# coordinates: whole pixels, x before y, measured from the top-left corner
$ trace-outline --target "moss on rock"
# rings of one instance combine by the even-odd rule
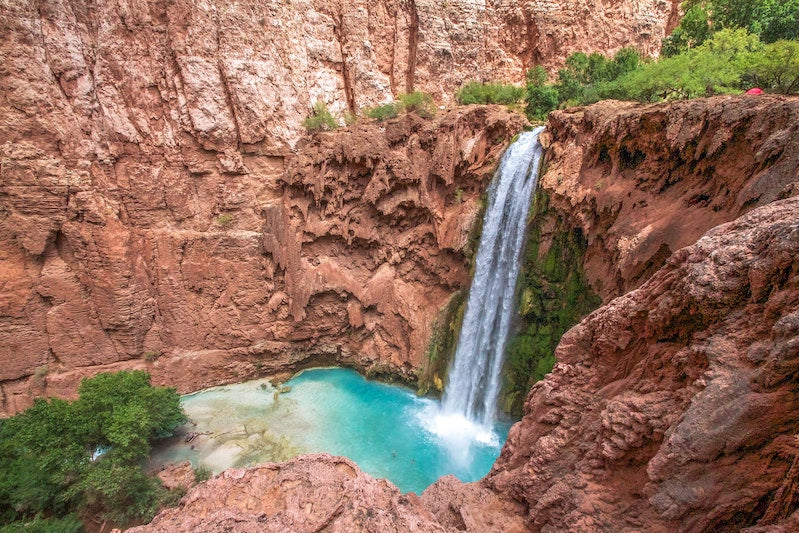
[[[503,388],[500,404],[503,410],[515,415],[521,415],[525,397],[531,386],[549,372],[555,364],[554,350],[563,334],[583,317],[598,307],[601,301],[588,285],[581,261],[587,245],[581,231],[569,227],[558,213],[549,210],[549,200],[547,192],[540,188],[534,198],[529,217],[527,238],[518,285],[518,309],[513,332],[507,346]],[[544,227],[555,227],[554,231],[543,232]]]
[[[438,396],[442,393],[449,365],[455,351],[465,309],[467,290],[459,290],[453,294],[440,310],[433,325],[432,332],[425,359],[419,377],[417,388],[419,395],[433,394]]]

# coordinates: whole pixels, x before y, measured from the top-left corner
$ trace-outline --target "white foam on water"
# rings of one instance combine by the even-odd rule
[[[431,402],[418,412],[420,426],[430,434],[448,451],[451,458],[455,463],[462,466],[472,462],[475,448],[480,447],[500,448],[502,441],[492,427],[483,425],[467,418],[463,413],[447,411],[437,402]]]

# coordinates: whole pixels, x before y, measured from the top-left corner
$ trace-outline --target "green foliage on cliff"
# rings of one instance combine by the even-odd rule
[[[558,91],[552,86],[547,84],[548,76],[545,70],[541,66],[537,66],[526,73],[525,99],[526,105],[525,112],[530,120],[541,120],[545,119],[549,112],[557,108],[558,104]]]
[[[524,99],[526,89],[509,84],[491,82],[487,83],[473,81],[464,85],[456,94],[456,99],[460,105],[477,104],[492,104],[513,105]]]
[[[436,111],[434,100],[430,94],[419,91],[399,95],[396,101],[373,107],[363,108],[362,113],[367,117],[382,121],[398,117],[402,113],[414,113],[423,118],[430,118],[434,116]]]
[[[303,127],[309,132],[333,130],[338,127],[338,122],[332,115],[323,101],[318,101],[313,104],[312,113],[303,122]]]
[[[545,239],[541,233],[546,221],[553,222],[556,229],[566,227],[558,217],[548,209],[548,197],[545,191],[539,189],[534,200],[528,225],[528,234],[520,278],[518,282],[519,302],[515,333],[509,341],[507,351],[501,404],[504,411],[521,416],[524,399],[531,386],[551,370],[555,363],[554,350],[564,333],[586,315],[598,307],[601,302],[588,286],[582,267],[582,258],[586,244],[580,233],[567,229],[557,230]]]
[[[399,95],[398,99],[401,109],[408,113],[414,113],[423,118],[430,118],[435,115],[436,109],[432,96],[430,94],[420,91],[413,92]]]
[[[152,440],[171,435],[175,428],[186,421],[175,389],[151,388],[149,375],[141,370],[98,375],[83,381],[79,388],[79,399],[71,403],[57,399],[37,399],[33,407],[16,416],[0,422],[0,524],[13,527],[59,519],[68,524],[76,514],[99,513],[116,524],[151,519],[165,493],[159,482],[146,476],[141,469],[140,463],[148,457]],[[98,449],[106,452],[98,457],[92,457]]]
[[[685,14],[680,23],[663,42],[662,55],[673,56],[699,46],[711,37],[714,32],[726,29],[744,29],[757,36],[763,43],[771,43],[780,40],[799,40],[799,0],[686,0],[682,5]]]
[[[440,310],[433,325],[430,339],[426,353],[427,357],[423,363],[417,386],[417,391],[421,396],[433,392],[436,396],[442,392],[449,365],[456,348],[466,304],[466,291],[460,290],[452,295]]]

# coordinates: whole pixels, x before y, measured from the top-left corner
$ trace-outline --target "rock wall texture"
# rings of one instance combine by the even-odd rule
[[[334,111],[361,109],[415,88],[431,92],[441,101],[448,101],[460,85],[474,79],[522,81],[524,70],[538,63],[554,69],[574,50],[611,52],[631,43],[647,54],[656,54],[678,3],[661,0],[593,2],[578,0],[535,2],[460,0],[445,2],[426,0],[387,0],[373,1],[300,0],[284,2],[184,0],[127,2],[4,0],[0,28],[8,38],[2,49],[5,104],[3,111],[7,125],[16,128],[19,121],[36,123],[61,145],[48,153],[63,157],[102,160],[115,157],[127,144],[156,146],[167,152],[190,141],[206,150],[282,154],[299,140],[300,125],[315,100],[325,100]]]
[[[443,531],[737,531],[792,531],[799,513],[799,496],[795,489],[799,476],[799,400],[796,389],[799,373],[799,196],[762,206],[730,223],[714,228],[692,245],[676,252],[656,274],[638,288],[600,308],[563,336],[557,352],[559,362],[553,372],[531,389],[522,421],[514,425],[500,457],[486,480],[467,485],[447,476],[421,494],[401,497],[387,482],[371,480],[349,462],[327,456],[300,458],[288,463],[226,473],[191,490],[176,509],[166,510],[139,531],[224,531],[277,530],[315,531],[321,521],[332,530]]]
[[[799,100],[792,97],[767,96],[763,98],[722,96],[713,98],[652,105],[607,101],[590,106],[551,113],[544,139],[548,149],[540,187],[548,193],[550,209],[583,235],[588,243],[583,263],[591,286],[606,302],[640,285],[664,264],[673,252],[692,243],[712,227],[731,221],[750,209],[799,193]]]
[[[673,224],[712,225],[715,216],[734,219],[711,228],[690,245],[678,248],[647,276],[645,270],[624,278],[618,290],[626,290],[566,333],[557,349],[558,365],[528,395],[523,419],[514,426],[495,466],[483,481],[465,485],[448,476],[421,494],[422,509],[414,509],[427,531],[471,531],[716,531],[793,532],[799,518],[799,394],[799,197],[797,189],[795,99],[715,98],[655,106],[605,103],[568,114],[554,114],[545,186],[554,197],[560,176],[562,202],[573,201],[575,230],[598,236],[591,223],[608,215],[602,207],[591,217],[587,206],[615,205],[623,213],[633,204],[631,222],[640,221],[647,206],[641,204],[642,194]],[[621,269],[620,255],[605,251],[610,270],[585,270],[596,282]],[[608,242],[623,242],[623,237],[641,231],[611,218]],[[248,515],[236,502],[219,503],[220,494],[205,493],[206,505]],[[197,522],[192,513],[180,509],[163,513],[170,525]],[[571,125],[579,142],[563,150],[563,124]],[[374,516],[378,509],[366,502],[356,505],[362,515]],[[668,174],[675,178],[670,188],[650,185]],[[691,200],[710,188],[716,194],[698,203]],[[635,156],[632,141],[652,149]],[[620,168],[620,160],[639,161],[635,168]],[[665,121],[659,134],[652,124],[653,117]],[[210,518],[202,526],[214,531],[219,523]],[[607,187],[594,187],[597,179],[606,179]],[[609,138],[622,140],[614,152]],[[661,222],[653,213],[649,223]],[[636,183],[645,191],[624,184]]]
[[[149,369],[156,383],[175,386],[183,392],[258,375],[290,372],[307,365],[344,364],[412,379],[422,364],[430,329],[440,306],[468,281],[468,237],[477,219],[481,194],[508,139],[521,129],[524,119],[501,108],[460,108],[429,122],[409,114],[383,125],[367,121],[343,131],[320,135],[304,143],[289,164],[273,157],[248,155],[227,169],[217,153],[207,153],[204,160],[187,160],[185,155],[170,163],[138,152],[110,163],[75,161],[73,170],[62,161],[37,158],[4,159],[0,198],[3,202],[0,331],[2,410],[8,414],[28,406],[35,395],[71,395],[82,377],[100,371],[134,367]]]

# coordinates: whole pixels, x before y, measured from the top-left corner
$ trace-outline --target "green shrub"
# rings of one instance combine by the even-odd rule
[[[61,518],[53,517],[44,518],[40,516],[36,516],[32,521],[25,521],[15,522],[5,525],[0,525],[0,533],[78,533],[84,531],[83,525],[79,518],[73,514],[69,514]]]
[[[555,109],[558,104],[558,94],[556,89],[552,86],[546,84],[547,80],[547,73],[541,66],[537,66],[528,71],[526,75],[527,79],[525,100],[526,102],[526,115],[532,120],[541,120],[545,119],[549,112]]]
[[[523,99],[525,94],[524,88],[508,84],[496,83],[482,83],[473,81],[464,85],[456,94],[456,99],[461,105],[476,104],[495,104],[512,105],[517,103]]]
[[[175,389],[151,388],[149,375],[141,370],[96,376],[82,381],[78,389],[79,399],[71,403],[56,399],[49,400],[37,399],[31,408],[20,414],[0,422],[0,523],[11,524],[35,522],[37,516],[67,520],[70,514],[78,512],[98,512],[109,519],[121,524],[129,520],[146,520],[152,516],[163,494],[160,484],[144,475],[139,464],[150,454],[150,441],[171,435],[176,427],[186,421]],[[93,457],[98,448],[106,451],[100,457]]]
[[[713,37],[694,49],[646,65],[600,87],[597,93],[602,97],[635,100],[650,102],[661,100],[692,98],[720,94],[739,92],[745,76],[760,60],[762,52],[762,45],[756,35],[749,34],[745,29],[716,31]]]
[[[359,116],[355,113],[350,111],[345,111],[343,115],[344,121],[346,126],[350,126],[356,123]]]
[[[398,98],[402,110],[408,113],[413,112],[423,118],[430,118],[434,116],[436,111],[435,105],[432,96],[427,93],[419,91],[405,94],[400,94]]]
[[[328,109],[325,103],[321,101],[318,101],[314,103],[311,115],[306,118],[303,122],[303,127],[310,133],[318,131],[334,130],[338,127],[338,123]]]
[[[365,116],[375,119],[379,121],[383,121],[397,117],[400,111],[400,107],[398,103],[394,102],[364,109],[363,112]]]
[[[204,463],[200,463],[196,468],[194,468],[195,479],[198,483],[209,479],[212,477],[213,473],[210,467]]]
[[[230,225],[233,221],[233,216],[228,213],[223,213],[216,217],[216,221],[219,226],[225,227]]]

